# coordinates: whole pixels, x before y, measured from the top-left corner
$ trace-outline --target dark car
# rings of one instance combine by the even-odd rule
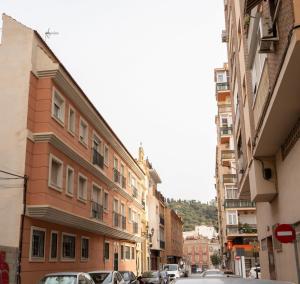
[[[162,271],[156,270],[158,271],[152,271],[144,272],[141,277],[139,277],[140,282],[146,284],[146,283],[151,284],[168,284],[169,282],[169,278],[166,271]]]
[[[138,283],[137,278],[133,272],[129,271],[119,271],[120,273],[123,277],[125,284],[131,284],[129,283],[136,284]]]

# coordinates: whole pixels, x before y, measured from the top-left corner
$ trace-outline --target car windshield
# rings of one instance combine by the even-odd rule
[[[166,265],[165,264],[164,269],[170,271],[174,271],[178,270],[178,265],[176,264],[168,264],[170,265]]]
[[[129,281],[130,279],[130,273],[128,272],[121,272],[122,275],[125,281]]]
[[[93,280],[94,280],[95,284],[107,284],[112,282],[112,273],[105,272],[101,273],[93,272],[95,273],[89,273]]]
[[[47,276],[42,279],[39,283],[40,284],[76,284],[77,275],[69,275],[71,276],[66,275],[62,275],[60,276]]]
[[[142,274],[142,278],[158,278],[159,276],[158,277],[158,272],[153,272],[149,271],[151,272],[145,272]]]

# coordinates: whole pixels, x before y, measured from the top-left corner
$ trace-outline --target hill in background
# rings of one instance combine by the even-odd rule
[[[208,203],[202,203],[201,201],[191,200],[184,200],[178,199],[178,200],[167,198],[167,202],[170,208],[174,209],[177,213],[184,221],[184,231],[189,231],[194,230],[195,226],[200,225],[206,225],[211,226],[218,227],[217,220],[217,209],[214,204],[214,200]]]

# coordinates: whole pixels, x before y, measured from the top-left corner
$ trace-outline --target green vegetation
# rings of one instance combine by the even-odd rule
[[[181,216],[184,222],[184,231],[188,231],[193,230],[196,225],[202,225],[215,226],[217,230],[217,209],[214,204],[214,200],[208,203],[202,203],[201,201],[191,200],[182,200],[180,199],[176,200],[167,198],[167,202],[170,208],[175,210],[179,216]]]
[[[212,264],[216,267],[220,265],[221,263],[221,259],[219,254],[215,253],[212,255],[211,254],[211,258],[210,256]]]

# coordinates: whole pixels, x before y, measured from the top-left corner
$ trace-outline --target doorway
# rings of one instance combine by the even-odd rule
[[[114,253],[114,270],[116,271],[120,270],[118,268],[118,261],[119,263],[118,258],[118,253]]]

